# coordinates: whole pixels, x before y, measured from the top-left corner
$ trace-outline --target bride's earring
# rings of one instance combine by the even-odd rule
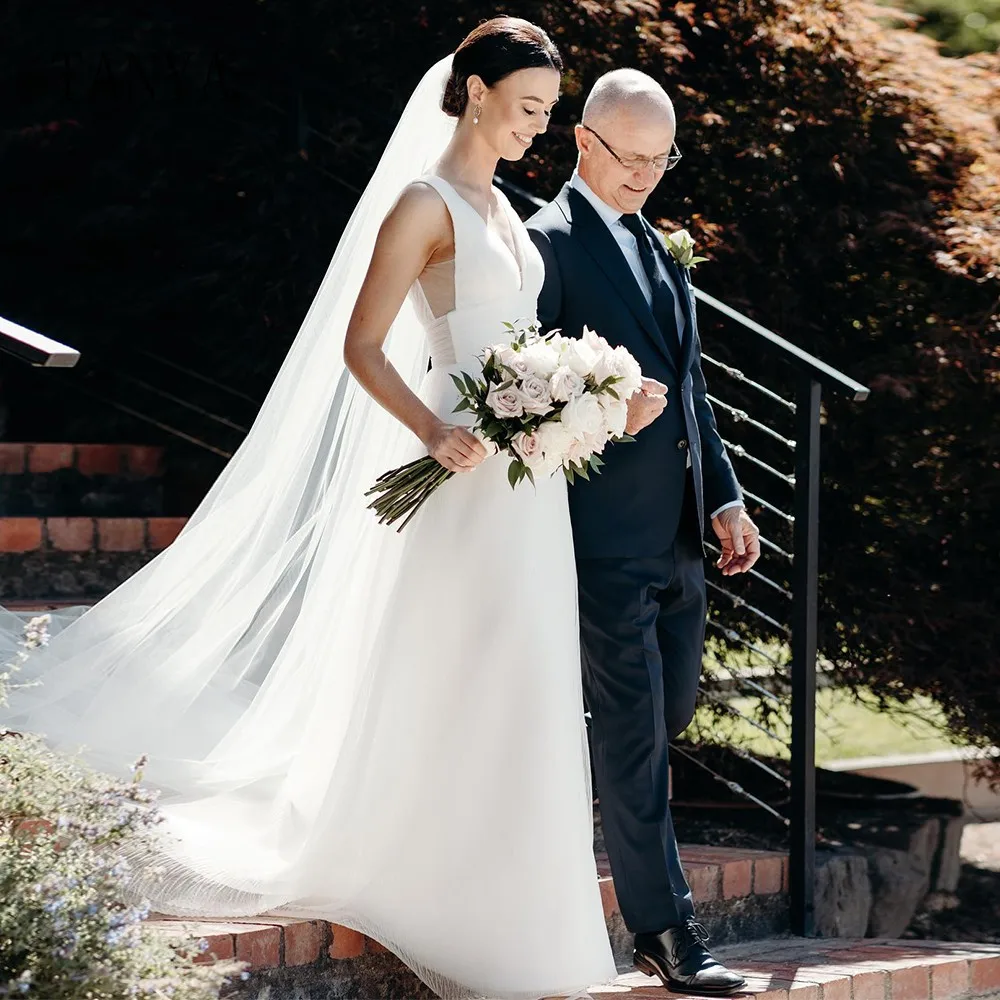
[[[478,125],[482,109],[480,104],[475,104],[473,111],[473,124]]]

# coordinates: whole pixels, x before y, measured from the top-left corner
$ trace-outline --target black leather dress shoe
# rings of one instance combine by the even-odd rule
[[[746,985],[746,980],[717,962],[706,947],[709,936],[703,925],[690,917],[683,925],[669,928],[658,934],[637,934],[635,938],[634,965],[648,975],[658,977],[667,988],[676,992],[708,996],[727,996],[737,992]]]

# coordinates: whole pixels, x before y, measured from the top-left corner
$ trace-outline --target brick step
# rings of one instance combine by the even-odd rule
[[[1000,945],[888,939],[806,939],[785,937],[712,948],[717,958],[746,977],[748,986],[735,996],[762,1000],[1000,1000]],[[229,1000],[325,1000],[332,995],[367,1000],[395,1000],[433,996],[397,958],[370,938],[338,925],[266,917],[266,923],[208,923],[161,920],[153,921],[167,937],[205,936],[210,949],[198,961],[211,961],[211,952],[250,963],[250,979],[224,992]],[[620,974],[613,984],[593,985],[589,991],[594,1000],[624,996],[636,1000],[687,1000],[689,994],[666,992],[658,980],[633,968],[630,949],[619,961]]]
[[[197,921],[153,915],[148,924],[171,938],[204,938],[209,946],[202,960],[235,958],[250,963],[251,981],[236,996],[257,997],[265,984],[273,988],[272,1000],[286,997],[306,1000],[333,995],[349,997],[372,996],[397,998],[414,995],[430,996],[400,961],[374,940],[348,928],[322,921],[304,921],[265,915],[245,920]],[[699,915],[712,932],[714,941],[735,941],[787,932],[787,856],[772,852],[693,846],[680,849]],[[622,921],[606,855],[596,856],[603,907],[613,947],[620,969],[631,966],[631,939]],[[419,993],[398,992],[402,985]]]
[[[99,516],[135,515],[159,516],[164,506],[163,448],[143,445],[95,444],[3,443],[0,447],[0,517],[88,515]]]
[[[46,474],[64,470],[74,470],[85,476],[108,475],[128,475],[136,477],[156,477],[162,475],[164,448],[156,446],[117,444],[31,443],[5,443],[0,443],[0,475]]]
[[[0,604],[52,602],[78,604],[100,599],[141,568],[175,539],[187,521],[185,517],[28,517],[16,518],[0,517]]]
[[[176,537],[186,522],[187,517],[0,517],[0,553],[34,553],[141,552],[154,553],[168,546]]]

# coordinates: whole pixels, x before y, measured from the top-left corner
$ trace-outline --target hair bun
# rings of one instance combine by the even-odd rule
[[[453,69],[445,86],[441,104],[442,110],[451,117],[461,117],[465,110],[468,100],[468,96],[463,75],[458,73]]]

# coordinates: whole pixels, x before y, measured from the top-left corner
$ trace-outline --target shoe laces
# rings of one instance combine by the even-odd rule
[[[710,935],[706,927],[692,917],[689,917],[683,925],[692,939],[703,945],[707,945],[710,939]]]

